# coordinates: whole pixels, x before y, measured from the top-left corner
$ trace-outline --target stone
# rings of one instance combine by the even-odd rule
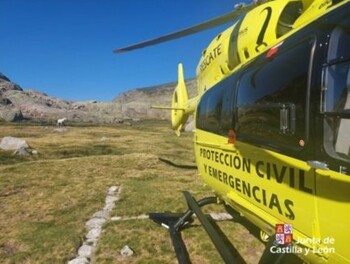
[[[219,221],[232,220],[233,218],[230,214],[226,213],[211,213],[210,215],[213,220]]]
[[[111,221],[120,221],[122,218],[119,216],[114,216],[116,217],[111,217]]]
[[[78,255],[82,257],[85,257],[90,259],[93,253],[93,247],[88,245],[84,245],[80,247],[78,251]]]
[[[101,228],[96,227],[96,228],[91,229],[86,236],[87,239],[91,240],[96,239],[100,236],[101,232]]]
[[[89,260],[85,257],[76,257],[78,258],[73,259],[68,262],[68,264],[89,264]]]
[[[134,253],[133,249],[131,248],[127,245],[125,245],[121,250],[120,254],[125,257],[128,257],[133,255]]]
[[[102,218],[93,218],[88,221],[87,221],[85,225],[90,229],[96,228],[100,228],[106,221],[106,219]]]
[[[92,218],[85,223],[88,230],[88,232],[85,237],[83,244],[78,250],[78,256],[74,259],[68,262],[68,264],[83,264],[90,263],[90,261],[93,257],[94,252],[99,238],[102,232],[102,227],[105,222],[110,219],[110,210],[114,207],[115,203],[118,199],[115,193],[119,188],[118,186],[111,186],[108,190],[106,197],[106,203],[108,203],[105,208],[95,213]],[[134,254],[131,248],[125,248],[123,252],[125,256]],[[109,209],[106,209],[107,205]]]
[[[118,200],[119,199],[115,196],[109,195],[107,195],[105,201],[106,205],[111,204]]]
[[[13,122],[23,120],[24,118],[22,113],[21,110],[15,107],[1,107],[0,112],[0,120],[3,120],[7,122]]]
[[[118,186],[111,186],[108,191],[108,194],[111,195],[115,193],[118,189]]]
[[[113,203],[109,203],[108,205],[107,203],[103,209],[109,211],[111,211],[115,206],[115,204]]]
[[[4,150],[17,150],[21,148],[29,148],[29,146],[26,142],[25,140],[14,137],[8,136],[3,138],[2,139],[0,144],[0,148]]]
[[[149,217],[149,215],[143,214],[138,216],[135,218],[139,220],[145,219],[148,219]]]
[[[93,218],[101,218],[108,219],[109,217],[109,212],[106,210],[101,210],[93,214]]]
[[[25,147],[21,146],[21,147],[16,150],[15,149],[14,155],[23,156],[28,156],[29,154],[29,153]]]

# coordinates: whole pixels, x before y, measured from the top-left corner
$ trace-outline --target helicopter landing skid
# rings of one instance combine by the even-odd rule
[[[191,263],[187,249],[181,237],[181,231],[187,227],[193,220],[192,215],[195,214],[208,234],[225,263],[230,264],[241,264],[246,262],[225,235],[211,218],[211,217],[203,213],[200,208],[206,205],[217,203],[217,197],[207,197],[197,201],[196,201],[187,190],[183,192],[188,205],[188,210],[184,213],[149,213],[149,218],[155,222],[168,229],[179,264],[187,264]],[[274,245],[274,240],[270,239],[266,245],[265,249],[259,261],[259,264],[268,264],[297,263],[295,262],[285,262],[284,254],[272,254],[269,249]]]
[[[213,221],[201,211],[200,207],[211,204],[217,203],[217,197],[209,197],[196,201],[189,192],[185,191],[183,193],[188,205],[188,209],[184,214],[162,213],[150,213],[149,218],[164,227],[168,229],[179,263],[184,264],[191,263],[186,247],[181,236],[181,230],[186,229],[187,224],[193,221],[192,215],[195,214],[201,223],[211,239],[217,250],[225,262],[226,263],[245,263],[243,259],[237,251]]]

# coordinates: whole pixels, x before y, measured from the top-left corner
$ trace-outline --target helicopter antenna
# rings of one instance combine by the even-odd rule
[[[253,3],[248,5],[246,5],[245,3],[235,4],[235,9],[232,11],[223,15],[209,20],[201,23],[194,26],[189,27],[182,30],[171,33],[155,38],[135,44],[114,50],[115,53],[122,53],[127,51],[131,51],[136,49],[140,49],[149,46],[154,45],[193,34],[215,27],[228,23],[235,20],[239,20],[245,13],[252,9],[257,5]]]

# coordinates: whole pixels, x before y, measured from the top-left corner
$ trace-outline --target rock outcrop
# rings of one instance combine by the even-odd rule
[[[1,73],[0,74],[0,120],[3,120],[9,122],[22,120],[23,119],[23,115],[20,109],[14,105],[12,101],[7,97],[7,93],[12,91],[16,91],[23,92],[23,89],[18,85],[10,81],[11,80]]]
[[[112,101],[121,106],[121,112],[124,118],[154,119],[170,119],[170,111],[168,110],[151,109],[151,106],[171,106],[171,101],[173,92],[177,84],[175,81],[171,83],[155,86],[144,88],[135,89],[119,95]],[[189,97],[195,96],[197,92],[196,87],[196,81],[193,79],[186,81],[186,85],[189,92]]]
[[[126,119],[170,119],[170,110],[161,110],[151,109],[151,105],[166,106],[170,106],[171,102],[172,94],[176,86],[176,82],[145,88],[135,89],[118,95],[113,101],[109,102],[85,101],[80,102],[76,101],[69,101],[52,97],[44,93],[39,92],[33,89],[28,89],[24,90],[18,85],[14,83],[7,77],[0,73],[0,120],[9,122],[23,120],[45,121],[54,122],[58,119],[66,116],[70,122],[99,123],[116,123]],[[190,97],[196,95],[196,84],[194,79],[186,81]]]
[[[14,90],[23,91],[23,89],[18,85],[12,82],[11,81],[10,79],[1,73],[0,74],[0,92],[5,91]]]

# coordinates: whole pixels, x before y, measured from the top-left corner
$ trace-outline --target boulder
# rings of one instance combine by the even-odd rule
[[[9,136],[2,138],[0,145],[0,148],[4,150],[14,150],[16,151],[22,148],[26,149],[30,147],[29,146],[26,142],[25,140]]]
[[[15,149],[14,155],[23,156],[28,156],[30,154],[24,146],[21,146],[21,147],[16,150]]]
[[[6,108],[1,107],[0,110],[0,120],[2,120],[8,122],[12,122],[22,120],[24,119],[22,112],[17,108]]]

